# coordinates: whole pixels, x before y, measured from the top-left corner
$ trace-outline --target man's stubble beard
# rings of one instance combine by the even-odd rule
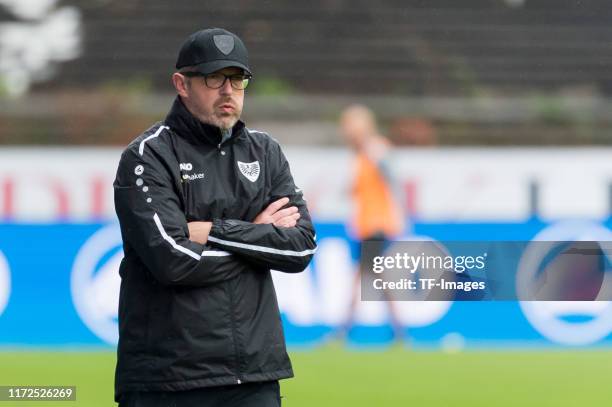
[[[184,102],[187,108],[191,113],[194,116],[201,122],[207,124],[217,127],[223,130],[228,130],[232,128],[240,118],[243,109],[238,110],[237,105],[233,99],[232,103],[237,110],[232,114],[224,115],[221,117],[215,114],[215,105],[213,105],[212,111],[208,111],[203,107],[194,102],[188,103]]]
[[[228,130],[234,127],[241,115],[241,111],[237,111],[233,114],[229,115],[218,116],[213,112],[203,115],[199,115],[198,119],[202,122],[208,124],[215,126],[223,130]]]

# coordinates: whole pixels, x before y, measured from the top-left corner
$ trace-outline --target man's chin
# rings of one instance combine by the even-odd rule
[[[235,115],[228,115],[226,116],[211,116],[200,118],[200,121],[217,127],[223,130],[231,129],[237,123],[238,119]]]
[[[216,126],[224,130],[227,130],[233,128],[236,123],[237,123],[238,119],[233,118],[231,119],[224,119],[218,120]]]

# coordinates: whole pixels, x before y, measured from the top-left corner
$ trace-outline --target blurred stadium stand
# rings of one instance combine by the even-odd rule
[[[172,91],[169,79],[178,47],[187,35],[200,27],[221,26],[239,34],[249,47],[255,75],[245,117],[255,127],[284,128],[277,138],[290,143],[337,144],[334,119],[346,102],[365,101],[375,109],[388,129],[398,120],[417,117],[432,121],[440,145],[484,144],[489,145],[528,144],[610,144],[609,96],[612,92],[612,55],[608,55],[612,38],[611,11],[605,1],[501,0],[360,1],[316,0],[307,3],[274,1],[213,1],[109,0],[87,1],[68,0],[57,3],[56,8],[71,7],[79,11],[81,41],[79,57],[57,64],[55,75],[36,81],[26,96],[0,99],[0,143],[32,143],[123,144],[167,110]],[[20,20],[0,3],[0,26]]]

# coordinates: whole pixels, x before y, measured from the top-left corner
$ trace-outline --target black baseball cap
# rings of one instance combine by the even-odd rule
[[[190,35],[180,49],[176,64],[177,69],[189,66],[195,66],[198,72],[208,74],[227,67],[235,67],[242,68],[246,73],[251,74],[248,62],[248,52],[242,40],[236,35],[224,29],[218,28],[210,28],[201,30]]]

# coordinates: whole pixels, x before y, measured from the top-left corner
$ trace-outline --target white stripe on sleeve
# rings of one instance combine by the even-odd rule
[[[231,256],[232,254],[226,251],[205,250],[199,255],[183,246],[177,244],[175,240],[170,236],[166,232],[157,213],[155,213],[153,217],[155,223],[158,229],[163,238],[175,249],[193,258],[198,261],[203,257],[216,257]]]
[[[147,137],[140,142],[139,149],[139,153],[142,157],[144,150],[145,143],[151,139],[158,137],[164,129],[169,129],[169,127],[167,126],[163,126],[163,125],[159,127],[155,133]]]
[[[229,241],[210,236],[208,238],[209,241],[229,246],[268,253],[289,256],[294,256],[301,257],[313,254],[316,252],[316,248],[302,251],[283,250],[262,246]]]

